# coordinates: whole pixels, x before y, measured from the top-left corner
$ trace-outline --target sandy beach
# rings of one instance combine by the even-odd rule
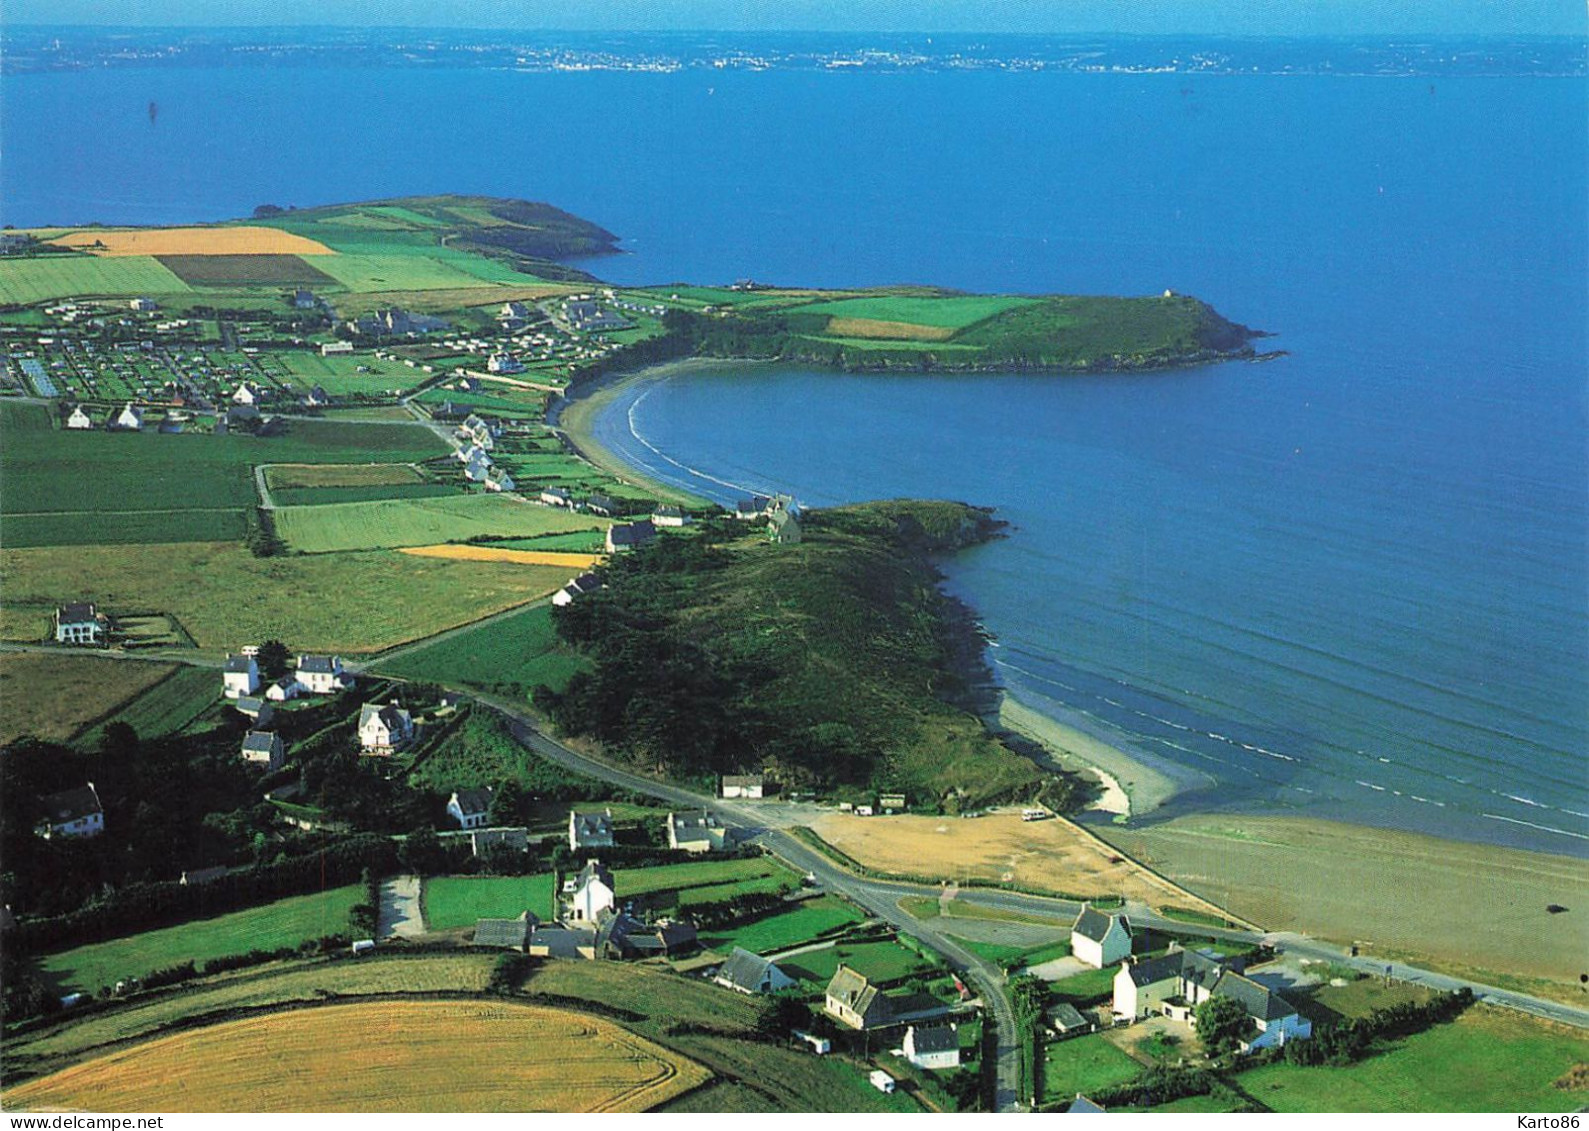
[[[1100,835],[1163,875],[1267,929],[1298,931],[1344,943],[1360,942],[1369,953],[1426,960],[1428,964],[1507,985],[1506,974],[1542,982],[1518,986],[1582,1005],[1588,996],[1579,984],[1579,975],[1589,971],[1589,865],[1578,859],[1308,818],[1198,814],[1147,827],[1098,829]],[[1567,909],[1555,914],[1546,909],[1553,904]]]
[[[654,366],[637,371],[611,374],[581,384],[557,407],[554,426],[561,429],[576,448],[590,462],[625,481],[647,489],[664,498],[689,506],[708,506],[710,501],[664,482],[621,459],[598,441],[594,431],[594,423],[602,411],[624,390],[634,384],[665,379],[680,372],[701,370],[709,367],[750,364],[739,362],[687,359]]]
[[[1001,697],[998,722],[1009,730],[1039,744],[1060,767],[1098,779],[1104,792],[1090,808],[1123,816],[1142,815],[1159,808],[1187,786],[1120,749],[1029,707],[1006,692]]]

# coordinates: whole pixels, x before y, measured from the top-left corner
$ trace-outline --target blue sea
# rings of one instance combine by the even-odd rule
[[[1589,429],[1589,87],[1515,52],[1482,65],[1438,45],[1388,68],[1297,65],[1343,49],[1289,44],[1282,64],[1249,42],[1219,66],[1155,65],[1141,44],[1101,46],[1143,66],[729,65],[580,69],[435,65],[131,65],[6,75],[0,111],[0,219],[13,224],[188,221],[246,215],[257,203],[303,204],[453,190],[546,199],[621,234],[626,254],[585,265],[613,282],[932,283],[978,291],[1195,294],[1290,353],[1278,361],[1119,377],[867,377],[788,368],[705,371],[634,387],[602,417],[603,439],[653,470],[716,499],[781,488],[811,506],[898,495],[953,497],[996,507],[1009,536],[947,564],[952,587],[976,607],[990,635],[995,674],[1023,700],[1150,758],[1166,759],[1204,784],[1174,805],[1334,817],[1579,855],[1589,854]],[[1017,39],[984,53],[1020,56]]]

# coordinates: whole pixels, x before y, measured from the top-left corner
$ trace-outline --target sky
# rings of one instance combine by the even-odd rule
[[[164,26],[288,26],[292,25],[450,27],[537,30],[781,30],[961,32],[1115,32],[1135,34],[1339,35],[1360,34],[1562,34],[1585,35],[1589,20],[1584,0],[483,0],[119,0],[5,0],[5,23]]]

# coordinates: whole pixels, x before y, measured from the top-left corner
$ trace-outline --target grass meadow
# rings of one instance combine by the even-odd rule
[[[1086,1094],[1131,1080],[1143,1070],[1142,1065],[1097,1033],[1046,1045],[1044,1062],[1042,1103],[1069,1103],[1079,1094]]]
[[[180,732],[221,699],[221,684],[217,673],[212,669],[183,666],[123,705],[105,720],[82,735],[80,740],[83,745],[94,745],[105,726],[112,722],[125,722],[144,738]]]
[[[0,260],[0,302],[26,304],[76,296],[115,295],[162,295],[190,293],[190,287],[152,256],[97,257],[60,255],[36,258]]]
[[[423,900],[426,925],[432,930],[472,928],[480,918],[514,918],[528,909],[543,920],[553,917],[554,876],[549,872],[535,875],[507,877],[437,877],[424,880]]]
[[[576,672],[589,664],[559,643],[552,626],[550,606],[535,607],[433,644],[377,666],[378,672],[417,680],[474,686],[501,694],[524,696],[537,684],[544,683],[560,692]]]
[[[310,554],[351,550],[422,546],[465,540],[478,535],[529,536],[605,527],[606,521],[557,508],[543,507],[496,496],[480,495],[280,508],[276,513],[277,532],[293,548]]]
[[[189,960],[198,962],[257,949],[271,950],[347,931],[351,908],[363,898],[363,886],[355,884],[312,895],[292,897],[253,908],[46,955],[40,961],[42,972],[62,994],[73,991],[91,992],[129,977],[137,977]]]
[[[114,661],[90,656],[15,653],[0,656],[0,744],[8,743],[27,733],[52,741],[67,741],[83,728],[170,677],[178,669],[168,664]],[[205,672],[206,680],[214,693],[220,685],[212,673]]]
[[[828,302],[821,302],[801,307],[802,312],[824,314],[837,319],[854,319],[947,328],[957,330],[1015,307],[1032,304],[1038,300],[1013,296],[950,295],[942,296],[918,296],[879,294]]]
[[[457,627],[549,594],[568,581],[567,568],[428,558],[387,551],[257,558],[235,543],[180,543],[131,551],[125,547],[55,547],[0,550],[0,587],[8,594],[0,612],[0,639],[37,640],[43,621],[64,595],[90,594],[106,609],[160,610],[176,616],[203,650],[222,651],[263,639],[281,639],[297,650],[363,653],[379,651]]]
[[[864,916],[850,905],[830,895],[793,905],[792,909],[734,927],[712,932],[702,938],[703,945],[722,952],[737,946],[764,956],[775,951],[797,946],[832,930],[862,921]]]

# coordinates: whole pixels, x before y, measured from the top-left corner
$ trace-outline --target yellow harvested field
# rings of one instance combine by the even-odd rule
[[[828,323],[827,334],[840,337],[900,340],[944,341],[952,337],[955,332],[954,327],[940,327],[921,324],[857,318],[833,317]]]
[[[47,241],[52,244],[80,249],[98,256],[224,255],[279,254],[322,256],[336,254],[332,249],[314,240],[274,228],[273,227],[189,227],[110,230],[96,229],[73,231]]]
[[[402,548],[402,553],[418,556],[454,560],[501,562],[536,565],[559,566],[583,569],[596,565],[603,560],[602,555],[557,551],[533,551],[498,548],[476,545],[452,544],[440,544],[428,546]]]
[[[279,1012],[177,1034],[102,1056],[7,1090],[3,1097],[6,1110],[166,1111],[171,1112],[635,1112],[647,1110],[705,1082],[711,1075],[699,1065],[599,1018],[564,1010],[504,1002],[386,1000]]]
[[[1228,913],[1143,868],[1079,826],[1062,818],[1026,822],[1013,810],[970,819],[915,816],[861,817],[828,813],[812,823],[814,832],[859,863],[882,872],[932,881],[978,879],[1010,883],[1026,889],[1087,898],[1117,896],[1144,901],[1155,907],[1170,906],[1224,916]]]

